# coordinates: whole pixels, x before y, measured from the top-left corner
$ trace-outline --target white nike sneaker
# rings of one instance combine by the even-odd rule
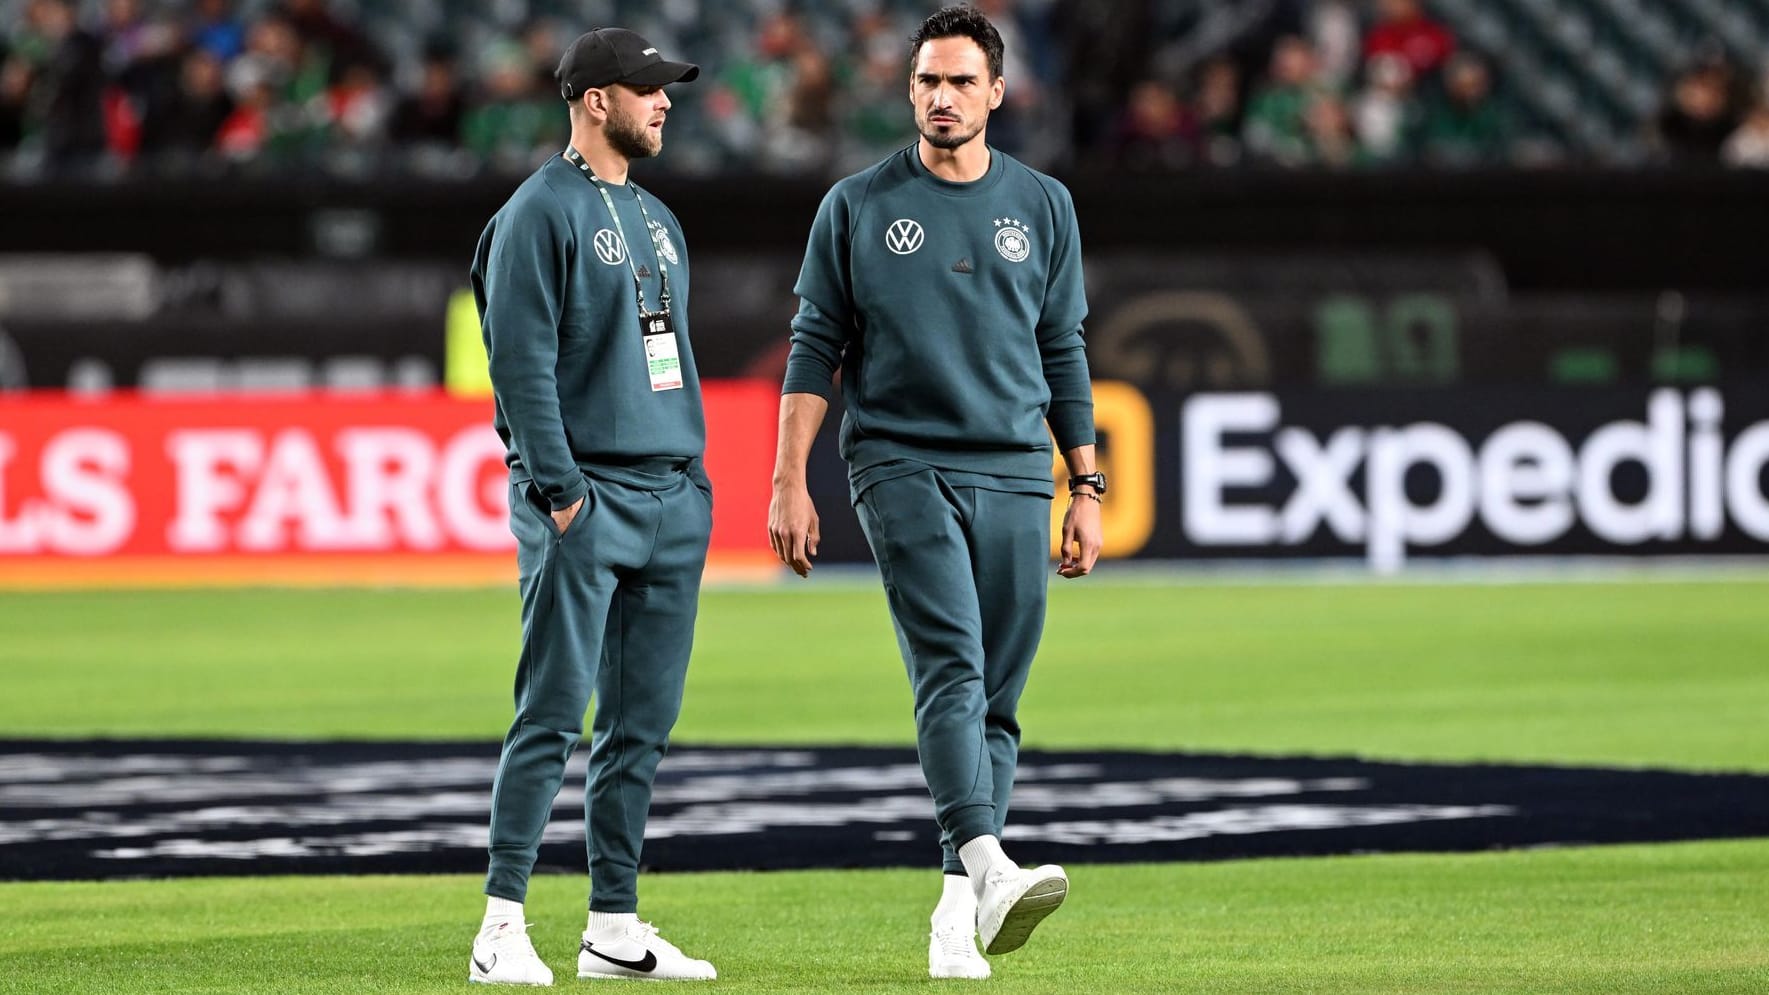
[[[979,952],[975,942],[974,922],[968,921],[935,925],[930,935],[929,954],[929,975],[935,979],[988,979],[991,975],[991,967]]]
[[[1007,869],[994,871],[986,876],[978,898],[977,929],[987,954],[998,955],[1019,949],[1042,920],[1061,905],[1067,894],[1068,880],[1063,869],[1055,865],[1044,865],[1030,869]]]
[[[578,978],[658,980],[714,980],[717,976],[715,968],[707,961],[688,958],[681,950],[660,936],[655,925],[634,919],[617,938],[594,938],[587,932],[583,935],[578,961]]]
[[[553,984],[553,973],[537,955],[526,932],[526,923],[505,921],[483,930],[475,936],[471,952],[469,981],[474,983],[549,986]]]

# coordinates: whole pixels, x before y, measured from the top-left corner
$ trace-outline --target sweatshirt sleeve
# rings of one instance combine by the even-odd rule
[[[1061,453],[1096,441],[1092,393],[1081,322],[1087,314],[1078,225],[1069,191],[1054,181],[1047,181],[1046,188],[1057,224],[1050,269],[1050,279],[1036,332],[1044,374],[1051,396],[1046,418]]]
[[[513,447],[552,509],[570,507],[587,492],[587,483],[572,454],[563,423],[555,369],[559,350],[559,328],[571,258],[575,248],[564,214],[550,194],[514,199],[493,223],[479,268],[482,276],[482,319],[493,389],[511,433]]]
[[[832,381],[855,327],[850,268],[850,210],[839,184],[826,195],[813,222],[799,278],[793,292],[800,298],[800,309],[791,322],[792,335],[782,393],[812,393],[827,400],[832,394]]]

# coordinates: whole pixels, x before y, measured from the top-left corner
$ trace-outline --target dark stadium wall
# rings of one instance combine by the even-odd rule
[[[1068,175],[1089,248],[1216,252],[1227,250],[1483,251],[1494,259],[1509,286],[1518,291],[1659,289],[1755,291],[1760,288],[1760,231],[1769,230],[1769,176],[1745,171],[1669,170],[1643,171],[1544,170],[1487,173],[1198,171],[1179,175]],[[161,261],[343,255],[459,261],[467,257],[484,222],[515,186],[511,179],[489,179],[468,184],[279,182],[0,185],[0,253],[142,251]],[[825,184],[819,181],[743,178],[700,181],[639,176],[677,211],[696,250],[799,251]]]

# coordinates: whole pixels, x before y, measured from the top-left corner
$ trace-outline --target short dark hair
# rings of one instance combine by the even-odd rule
[[[926,18],[910,39],[910,70],[913,74],[922,46],[930,40],[954,37],[964,37],[973,40],[986,56],[991,80],[1002,77],[1004,58],[1004,44],[999,32],[978,9],[965,4],[945,7]]]

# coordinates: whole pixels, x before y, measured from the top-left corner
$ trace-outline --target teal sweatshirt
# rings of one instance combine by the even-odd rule
[[[607,186],[631,246],[623,245],[604,201],[585,174],[556,155],[523,182],[487,226],[478,243],[470,276],[481,321],[495,400],[495,427],[505,444],[512,482],[532,480],[552,509],[568,508],[587,492],[585,473],[597,474],[599,468],[644,467],[664,461],[687,461],[697,483],[709,490],[701,463],[706,438],[701,393],[688,336],[689,268],[679,221],[658,199],[640,191],[655,229],[649,232],[632,188]],[[661,307],[660,261],[667,269],[683,385],[680,389],[652,391],[627,253],[641,270],[647,307]]]
[[[1086,310],[1079,237],[1071,197],[1061,184],[992,148],[987,174],[972,183],[953,183],[930,174],[912,145],[871,168],[837,182],[816,214],[796,291],[800,298],[782,392],[830,397],[832,376],[839,366],[845,408],[840,445],[856,495],[901,467],[923,466],[1025,482],[1021,488],[1051,494],[1049,436],[1063,451],[1095,442],[1091,390],[1081,326]]]

